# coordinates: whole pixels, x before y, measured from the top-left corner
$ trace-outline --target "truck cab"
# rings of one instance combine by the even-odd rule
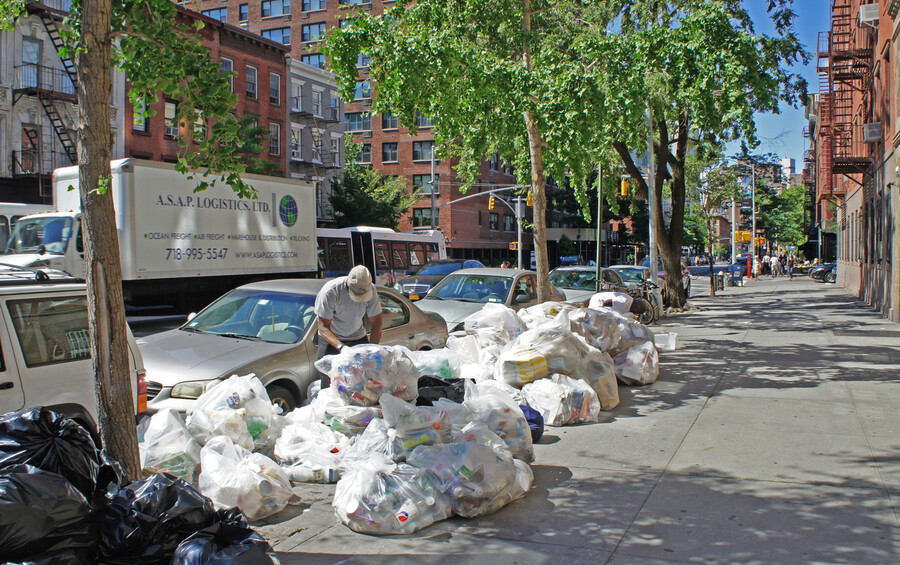
[[[83,276],[84,268],[84,250],[81,229],[80,212],[50,212],[21,218],[12,233],[4,255],[0,259],[0,263],[11,266],[37,268],[47,268],[62,271],[79,278]]]

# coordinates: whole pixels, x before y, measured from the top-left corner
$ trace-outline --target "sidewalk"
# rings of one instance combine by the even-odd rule
[[[330,504],[334,486],[313,485],[303,488],[303,505],[287,509],[258,530],[271,540],[284,563],[582,563],[888,563],[900,561],[900,326],[889,323],[841,289],[802,278],[750,281],[742,288],[727,288],[714,299],[696,297],[690,301],[705,310],[667,319],[661,326],[678,334],[678,351],[662,354],[661,380],[644,388],[620,387],[621,404],[601,424],[549,429],[536,447],[535,486],[526,497],[494,514],[476,520],[450,519],[406,537],[373,537],[353,533],[336,519]]]

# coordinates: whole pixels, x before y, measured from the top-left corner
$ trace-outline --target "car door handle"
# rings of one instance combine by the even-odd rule
[[[14,388],[14,383],[12,382],[3,382],[1,383],[0,384],[0,390],[5,390]]]
[[[409,334],[408,337],[408,339],[412,340],[417,336],[414,334]]]

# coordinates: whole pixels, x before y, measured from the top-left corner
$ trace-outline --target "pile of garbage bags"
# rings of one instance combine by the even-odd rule
[[[253,530],[240,510],[233,508],[216,508],[215,503],[184,480],[171,474],[154,473],[129,485],[120,466],[95,446],[89,433],[77,423],[51,410],[39,407],[0,415],[0,555],[6,563],[73,564],[101,562],[113,564],[138,563],[171,563],[177,565],[215,564],[221,556],[236,564],[279,564],[269,543]],[[191,465],[178,464],[187,474]]]

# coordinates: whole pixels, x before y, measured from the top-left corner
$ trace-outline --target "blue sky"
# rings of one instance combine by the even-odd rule
[[[784,104],[780,114],[758,114],[756,120],[761,144],[755,151],[759,153],[776,153],[782,157],[793,157],[796,161],[797,173],[802,172],[803,165],[802,160],[804,151],[807,147],[807,141],[802,137],[803,129],[807,124],[802,107],[796,109]],[[816,52],[818,32],[830,30],[830,17],[831,9],[829,0],[794,0],[794,9],[797,15],[795,26],[800,40],[811,55],[809,65],[798,65],[795,69],[809,82],[808,91],[812,93],[818,92],[818,77],[816,71]],[[758,32],[771,32],[772,26],[765,12],[765,0],[745,0],[744,4],[748,9],[756,22]]]

